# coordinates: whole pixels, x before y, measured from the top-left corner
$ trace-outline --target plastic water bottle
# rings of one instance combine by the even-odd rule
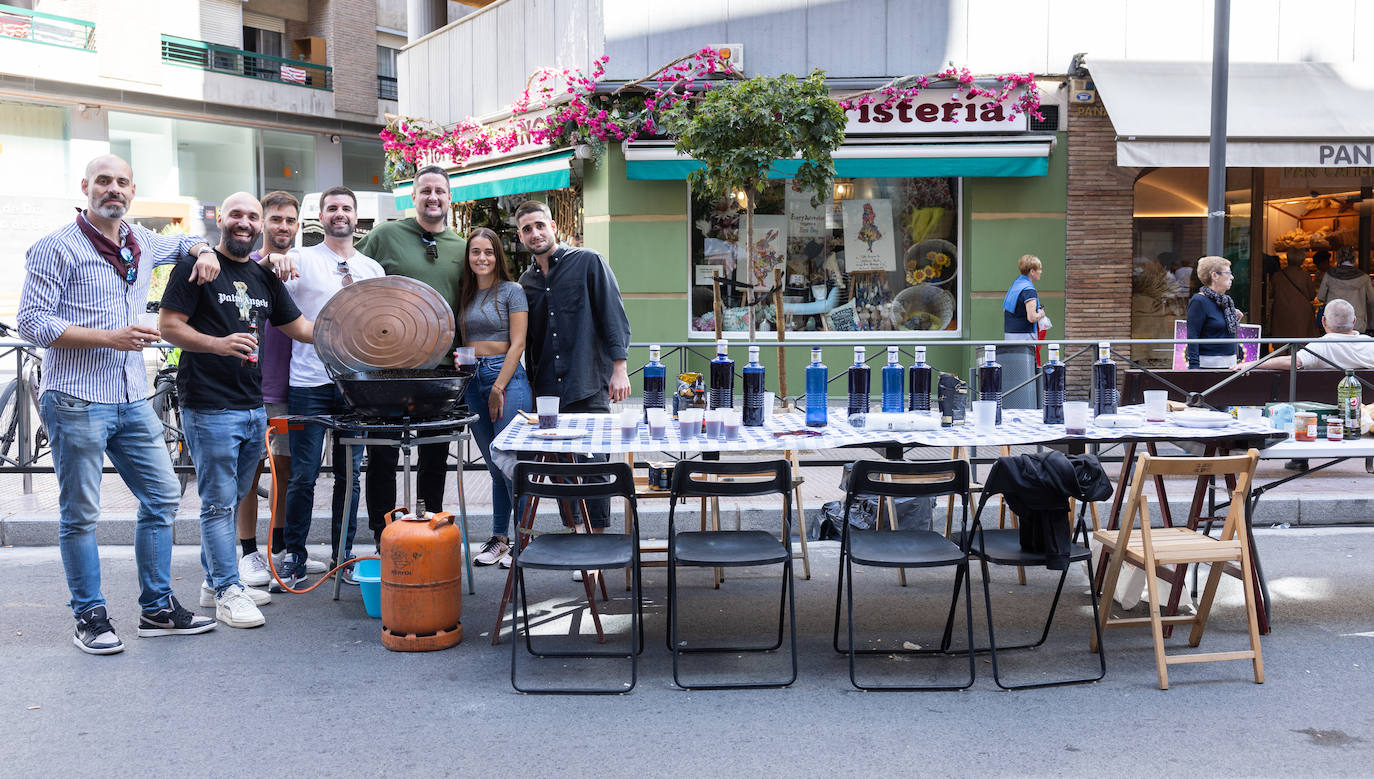
[[[930,408],[933,369],[925,363],[926,350],[924,346],[916,346],[915,351],[915,361],[908,371],[908,411],[928,412]]]
[[[1362,386],[1358,378],[1354,375],[1354,371],[1348,369],[1344,378],[1338,383],[1337,396],[1344,432],[1344,438],[1349,439],[1359,438],[1360,433],[1360,418],[1362,406]]]
[[[807,426],[816,427],[824,427],[827,423],[827,407],[828,369],[821,361],[821,347],[812,347],[811,363],[805,370],[805,383],[807,406],[805,420]]]
[[[996,424],[1000,425],[1002,421],[1002,367],[996,360],[996,347],[988,344],[985,348],[984,359],[978,370],[978,382],[979,400],[990,401],[995,401],[997,405],[996,418]]]
[[[1093,366],[1093,381],[1092,385],[1093,399],[1093,409],[1094,416],[1117,413],[1118,403],[1116,385],[1116,365],[1111,359],[1109,342],[1099,342],[1098,348],[1099,352],[1098,359]]]
[[[869,410],[871,370],[866,363],[865,347],[861,346],[854,347],[855,361],[848,371],[848,406],[847,410],[849,415],[867,414]]]
[[[887,413],[899,413],[904,410],[903,397],[904,370],[899,362],[899,348],[895,346],[888,346],[888,361],[881,371],[882,401],[882,412]]]
[[[1044,394],[1043,424],[1064,425],[1064,406],[1066,383],[1066,367],[1059,359],[1059,344],[1049,344],[1048,361],[1042,367]]]
[[[710,362],[709,379],[710,408],[714,409],[725,408],[733,408],[734,372],[734,362],[728,355],[728,341],[720,338],[717,342],[717,356]]]
[[[666,374],[666,368],[660,361],[661,347],[655,344],[649,347],[649,360],[642,370],[644,418],[647,423],[647,409],[652,408],[665,408]]]
[[[766,369],[759,362],[759,346],[750,346],[748,352],[748,363],[743,369],[743,405],[742,422],[744,426],[763,426],[765,417],[764,401]]]

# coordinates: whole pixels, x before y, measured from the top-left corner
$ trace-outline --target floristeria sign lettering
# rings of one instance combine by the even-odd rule
[[[915,99],[903,100],[891,106],[880,103],[859,105],[847,109],[846,135],[885,135],[987,132],[1014,132],[1028,130],[1027,118],[1024,112],[1012,113],[1001,103],[982,98],[964,99],[958,90],[924,90]]]

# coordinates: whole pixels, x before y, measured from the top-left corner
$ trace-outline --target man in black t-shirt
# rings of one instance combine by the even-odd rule
[[[253,488],[253,478],[264,451],[266,422],[257,357],[257,329],[266,321],[294,340],[312,343],[313,323],[303,317],[275,273],[248,259],[262,228],[262,206],[248,193],[235,193],[222,204],[218,221],[222,237],[215,249],[223,271],[215,281],[199,287],[189,282],[190,262],[179,263],[172,272],[163,298],[159,325],[165,340],[183,349],[177,377],[185,433],[195,466],[201,504],[201,560],[206,572],[199,603],[204,607],[215,606],[217,619],[232,627],[255,627],[265,622],[257,606],[270,601],[269,593],[244,587],[239,581],[236,549],[235,508]]]

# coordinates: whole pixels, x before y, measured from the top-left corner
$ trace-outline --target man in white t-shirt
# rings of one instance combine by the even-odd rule
[[[361,280],[385,275],[379,263],[355,250],[352,237],[357,223],[356,196],[346,187],[336,186],[321,193],[321,219],[325,234],[323,243],[289,252],[293,277],[284,283],[303,315],[313,321],[327,302],[344,287]],[[306,558],[305,545],[312,517],[315,485],[321,465],[324,427],[308,424],[289,432],[292,466],[286,497],[285,552],[278,572],[287,587],[295,587],[306,582]],[[339,414],[349,409],[311,344],[293,344],[288,395],[288,412],[293,415]],[[353,492],[346,530],[342,532],[348,447],[335,444],[332,454],[334,485],[332,508],[332,559],[338,560],[341,542],[344,560],[352,557],[351,547],[357,521],[362,447],[353,447]],[[277,592],[281,588],[274,579],[272,586]],[[351,573],[344,580],[353,584]]]

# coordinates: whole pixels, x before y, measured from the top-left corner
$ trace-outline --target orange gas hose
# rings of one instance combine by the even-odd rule
[[[271,454],[271,441],[275,435],[286,434],[288,430],[288,419],[279,417],[269,420],[265,435],[268,457],[268,462],[272,485],[269,498],[270,509],[269,540],[277,527],[279,520],[276,511],[276,503],[275,496],[278,489],[285,486],[279,484],[275,468],[275,459]],[[324,574],[314,583],[303,589],[294,589],[286,585],[275,568],[274,556],[270,553],[266,556],[271,574],[283,591],[295,594],[309,593],[326,582],[341,569],[363,560],[381,560],[378,555],[355,557],[337,566]],[[347,530],[347,522],[341,522],[341,533]]]

